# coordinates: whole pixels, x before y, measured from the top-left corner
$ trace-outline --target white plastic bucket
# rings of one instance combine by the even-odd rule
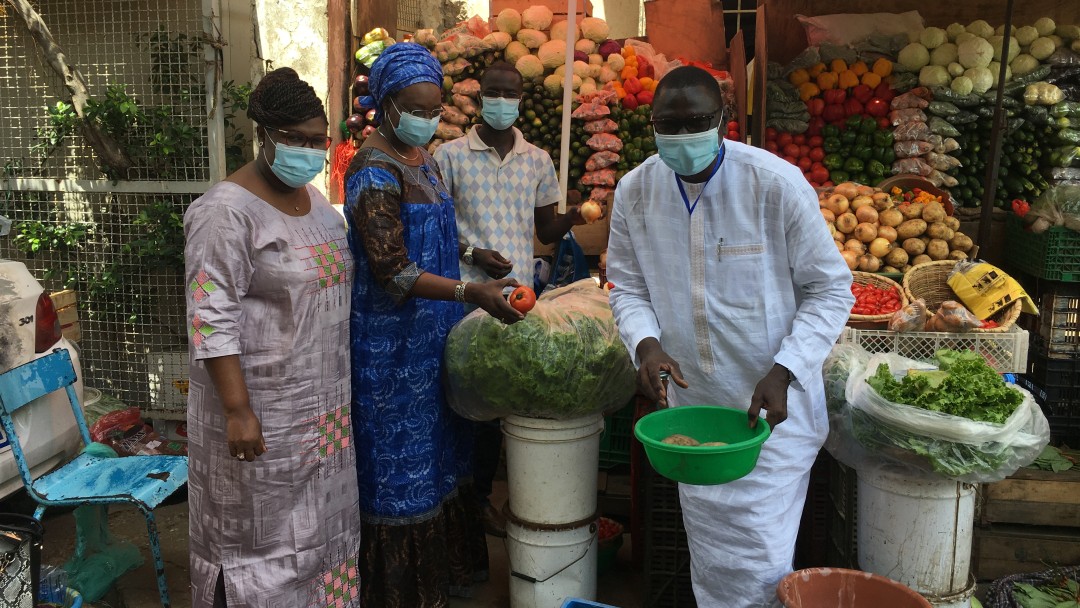
[[[507,537],[506,542],[510,573],[510,608],[560,608],[567,598],[595,599],[598,543],[596,522],[565,530],[537,530],[514,522],[511,517],[506,524]]]
[[[974,487],[960,482],[910,477],[893,471],[879,470],[858,473],[858,558],[861,569],[893,579],[926,596],[947,597],[963,593],[968,588],[975,505]]]
[[[597,489],[597,473],[599,466],[599,440],[604,428],[603,417],[598,415],[585,418],[563,421],[547,420],[510,416],[503,419],[502,426],[506,448],[509,506],[513,514],[521,520],[538,524],[563,524],[580,521],[591,517],[596,511]]]
[[[969,586],[962,591],[958,593],[946,596],[939,596],[927,595],[926,598],[934,608],[971,608],[971,600],[977,585],[975,578],[971,576]]]

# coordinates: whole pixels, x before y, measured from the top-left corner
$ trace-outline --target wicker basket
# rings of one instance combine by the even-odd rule
[[[902,307],[908,303],[908,299],[904,290],[900,285],[891,279],[873,273],[858,271],[853,271],[853,285],[871,285],[879,288],[894,289],[899,293]],[[889,313],[878,315],[869,315],[849,314],[849,325],[864,328],[871,328],[868,326],[879,326],[887,323],[895,313]]]
[[[912,301],[921,298],[926,302],[927,310],[933,315],[944,301],[957,299],[956,295],[947,283],[949,275],[955,267],[956,260],[942,260],[918,265],[911,268],[903,277],[903,289],[908,300]],[[989,318],[999,324],[996,328],[972,330],[979,332],[1005,332],[1017,321],[1021,312],[1022,303],[1017,301]]]

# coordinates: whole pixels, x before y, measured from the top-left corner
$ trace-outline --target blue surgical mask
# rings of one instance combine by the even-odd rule
[[[408,113],[402,112],[391,97],[391,102],[399,113],[399,125],[393,126],[394,132],[398,139],[407,145],[421,147],[427,145],[434,135],[440,121],[439,116],[429,119],[420,118]]]
[[[300,188],[311,182],[324,169],[326,158],[326,150],[290,146],[276,142],[267,134],[267,139],[275,151],[275,159],[270,169],[283,183],[293,188]]]
[[[518,118],[520,100],[495,97],[482,97],[482,116],[485,122],[493,129],[500,131],[510,128]]]
[[[655,141],[659,155],[662,161],[678,175],[687,177],[695,175],[705,170],[716,158],[720,149],[718,127],[699,133],[677,134],[673,135],[655,134]]]

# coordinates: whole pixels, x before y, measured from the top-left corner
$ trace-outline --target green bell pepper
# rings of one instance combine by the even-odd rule
[[[856,130],[847,130],[841,135],[840,139],[842,143],[847,146],[851,146],[854,145],[859,134]]]
[[[862,159],[856,158],[849,158],[844,162],[843,170],[849,173],[861,173],[864,169],[865,165]]]
[[[878,181],[884,177],[885,167],[883,163],[877,160],[871,160],[866,165],[866,170],[870,177]]]
[[[822,128],[821,136],[826,139],[833,137],[839,137],[840,133],[839,128],[834,125],[827,125]]]
[[[857,146],[854,148],[852,156],[861,160],[865,162],[870,161],[872,157],[872,153],[873,149],[867,145],[862,146]]]
[[[894,141],[894,137],[891,131],[878,130],[873,134],[872,141],[874,146],[882,148],[892,148]]]
[[[860,130],[863,121],[860,115],[851,115],[847,120],[845,124],[847,129],[856,131]]]
[[[855,146],[860,147],[866,146],[867,147],[871,145],[872,141],[872,136],[868,134],[859,132],[856,136],[855,141]]]
[[[842,170],[830,171],[830,181],[833,181],[834,184],[839,184],[844,182],[849,181],[850,176],[848,172]]]
[[[828,154],[840,152],[843,148],[843,144],[837,135],[832,137],[826,137],[823,142],[823,150]]]
[[[822,161],[823,166],[830,171],[841,170],[844,164],[844,159],[839,153],[831,153],[826,155]]]
[[[895,153],[892,147],[889,147],[884,150],[882,155],[881,162],[887,167],[891,167],[896,160]]]
[[[870,117],[866,117],[861,120],[860,124],[859,129],[862,133],[871,134],[875,133],[878,129],[878,127],[876,119]]]

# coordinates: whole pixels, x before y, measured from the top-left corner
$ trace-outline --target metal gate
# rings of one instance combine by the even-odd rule
[[[220,0],[36,0],[33,4],[72,65],[84,75],[91,97],[85,117],[110,136],[131,162],[127,168],[103,161],[86,141],[61,78],[51,70],[21,17],[0,4],[0,179],[0,213],[14,222],[10,236],[0,239],[0,257],[24,261],[49,292],[71,287],[78,293],[83,371],[87,385],[144,409],[152,418],[182,418],[186,410],[187,336],[183,275],[183,214],[188,204],[225,175],[224,127],[221,87]]]

